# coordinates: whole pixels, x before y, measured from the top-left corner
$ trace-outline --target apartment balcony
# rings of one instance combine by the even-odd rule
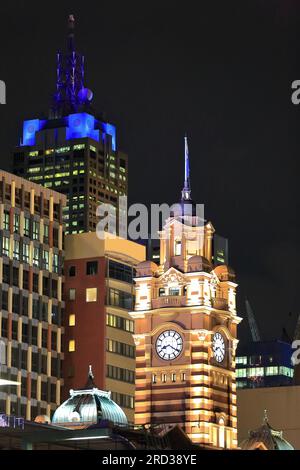
[[[173,295],[175,296],[162,296],[155,299],[152,299],[152,307],[153,309],[167,307],[179,307],[186,306],[186,297],[184,296],[177,296]]]
[[[226,299],[220,298],[213,298],[212,300],[212,304],[213,308],[220,310],[228,310],[228,304]]]

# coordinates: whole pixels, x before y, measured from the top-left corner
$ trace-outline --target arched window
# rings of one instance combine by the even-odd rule
[[[221,417],[219,420],[219,447],[224,448],[225,446],[225,423],[223,418]]]

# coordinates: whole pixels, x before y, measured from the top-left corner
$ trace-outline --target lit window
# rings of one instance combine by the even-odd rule
[[[76,294],[76,289],[74,288],[70,288],[69,291],[69,300],[75,300]]]
[[[69,340],[69,349],[68,347],[69,352],[74,352],[75,350],[75,340]]]
[[[25,236],[29,237],[30,233],[30,219],[28,217],[24,217],[24,236]]]
[[[276,366],[270,366],[272,367],[267,367],[266,370],[266,375],[270,376],[274,375],[278,375],[278,367]]]
[[[182,248],[181,240],[175,240],[175,256],[177,256],[181,255],[181,246]]]
[[[43,269],[48,270],[49,270],[49,252],[47,250],[43,250]]]
[[[242,377],[246,377],[247,375],[247,369],[243,368],[244,369],[236,369],[236,377],[238,378]]]
[[[152,377],[152,383],[155,384],[156,384],[156,374],[153,374]]]
[[[221,418],[219,420],[219,447],[224,448],[225,446],[225,433],[224,420],[225,419]]]
[[[241,357],[236,357],[236,364],[241,364],[246,365],[247,363],[247,357],[245,356]]]
[[[20,258],[20,244],[19,240],[14,240],[13,257],[15,260],[19,260]]]
[[[75,318],[75,314],[70,314],[69,317],[69,326],[75,326],[75,322],[76,322]]]
[[[176,374],[174,373],[172,373],[172,379],[171,377],[172,382],[176,382]]]
[[[15,212],[13,221],[14,227],[14,231],[15,233],[19,233],[20,225],[20,218],[19,214],[16,214]]]
[[[87,288],[86,291],[86,302],[96,302],[97,300],[97,288]]]
[[[33,265],[35,266],[39,266],[39,248],[35,246],[33,248]]]
[[[162,374],[161,379],[162,382],[165,383],[166,383],[167,379],[167,375],[166,374]]]
[[[6,256],[9,256],[10,246],[10,238],[6,237],[3,237],[2,246],[3,247],[2,254]]]
[[[182,382],[186,381],[186,374],[185,373],[181,373],[181,380]]]
[[[3,225],[3,229],[5,230],[9,230],[10,228],[10,213],[8,211],[4,211]]]

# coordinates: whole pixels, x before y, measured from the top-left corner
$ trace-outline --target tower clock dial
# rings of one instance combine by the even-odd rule
[[[178,357],[182,351],[183,345],[183,340],[180,334],[174,330],[166,330],[161,333],[158,337],[156,341],[156,351],[160,358],[164,360],[172,360]]]
[[[223,337],[221,333],[217,332],[216,332],[213,337],[212,344],[213,353],[215,360],[219,363],[220,363],[224,360],[225,354],[225,342]]]

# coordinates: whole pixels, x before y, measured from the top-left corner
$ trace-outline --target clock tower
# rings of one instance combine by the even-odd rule
[[[185,137],[185,179],[181,201],[171,213],[160,233],[160,265],[147,261],[137,264],[136,279],[136,296],[135,311],[130,314],[135,320],[136,368],[135,425],[163,425],[168,428],[179,424],[193,442],[212,448],[237,449],[236,385],[235,376],[235,354],[237,343],[237,325],[241,320],[236,311],[236,290],[235,275],[232,269],[225,265],[215,266],[212,254],[214,228],[210,222],[206,222],[197,215],[196,207],[191,198],[187,141]]]

